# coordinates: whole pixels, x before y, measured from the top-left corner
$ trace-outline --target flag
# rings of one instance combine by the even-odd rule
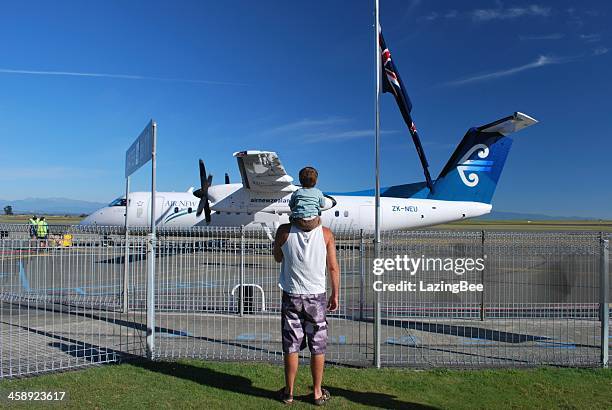
[[[394,96],[404,120],[408,127],[414,144],[422,165],[427,185],[432,192],[433,186],[428,167],[429,167],[416,127],[411,116],[412,105],[398,71],[391,57],[391,54],[385,42],[381,31],[379,27],[379,45],[380,49],[382,73],[381,72],[382,82],[382,89],[384,93],[392,93]]]

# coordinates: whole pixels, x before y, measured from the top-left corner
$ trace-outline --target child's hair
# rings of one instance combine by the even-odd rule
[[[299,175],[299,179],[302,187],[307,188],[311,188],[315,186],[317,182],[318,177],[318,173],[316,169],[312,167],[308,166],[300,170]]]

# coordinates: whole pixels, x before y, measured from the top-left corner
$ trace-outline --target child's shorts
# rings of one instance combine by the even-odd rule
[[[301,230],[306,232],[310,231],[314,229],[321,224],[321,218],[318,216],[316,216],[310,219],[303,219],[301,218],[291,219],[291,223]]]

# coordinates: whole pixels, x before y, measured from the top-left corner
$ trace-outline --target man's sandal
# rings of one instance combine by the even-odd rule
[[[277,392],[277,396],[280,401],[286,404],[292,404],[293,402],[293,396],[287,393],[285,387],[283,387]]]
[[[318,398],[314,398],[314,403],[317,406],[321,406],[327,403],[331,398],[331,396],[328,390],[324,389],[322,389],[322,395]],[[314,393],[313,396],[314,397]]]

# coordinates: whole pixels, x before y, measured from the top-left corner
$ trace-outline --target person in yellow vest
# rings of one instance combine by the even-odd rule
[[[36,215],[33,215],[29,220],[28,222],[29,226],[29,230],[30,238],[32,239],[36,239],[37,235],[37,231],[38,225],[39,220]]]
[[[48,224],[46,221],[44,216],[39,219],[37,227],[37,238],[40,240],[46,240],[48,236]]]

